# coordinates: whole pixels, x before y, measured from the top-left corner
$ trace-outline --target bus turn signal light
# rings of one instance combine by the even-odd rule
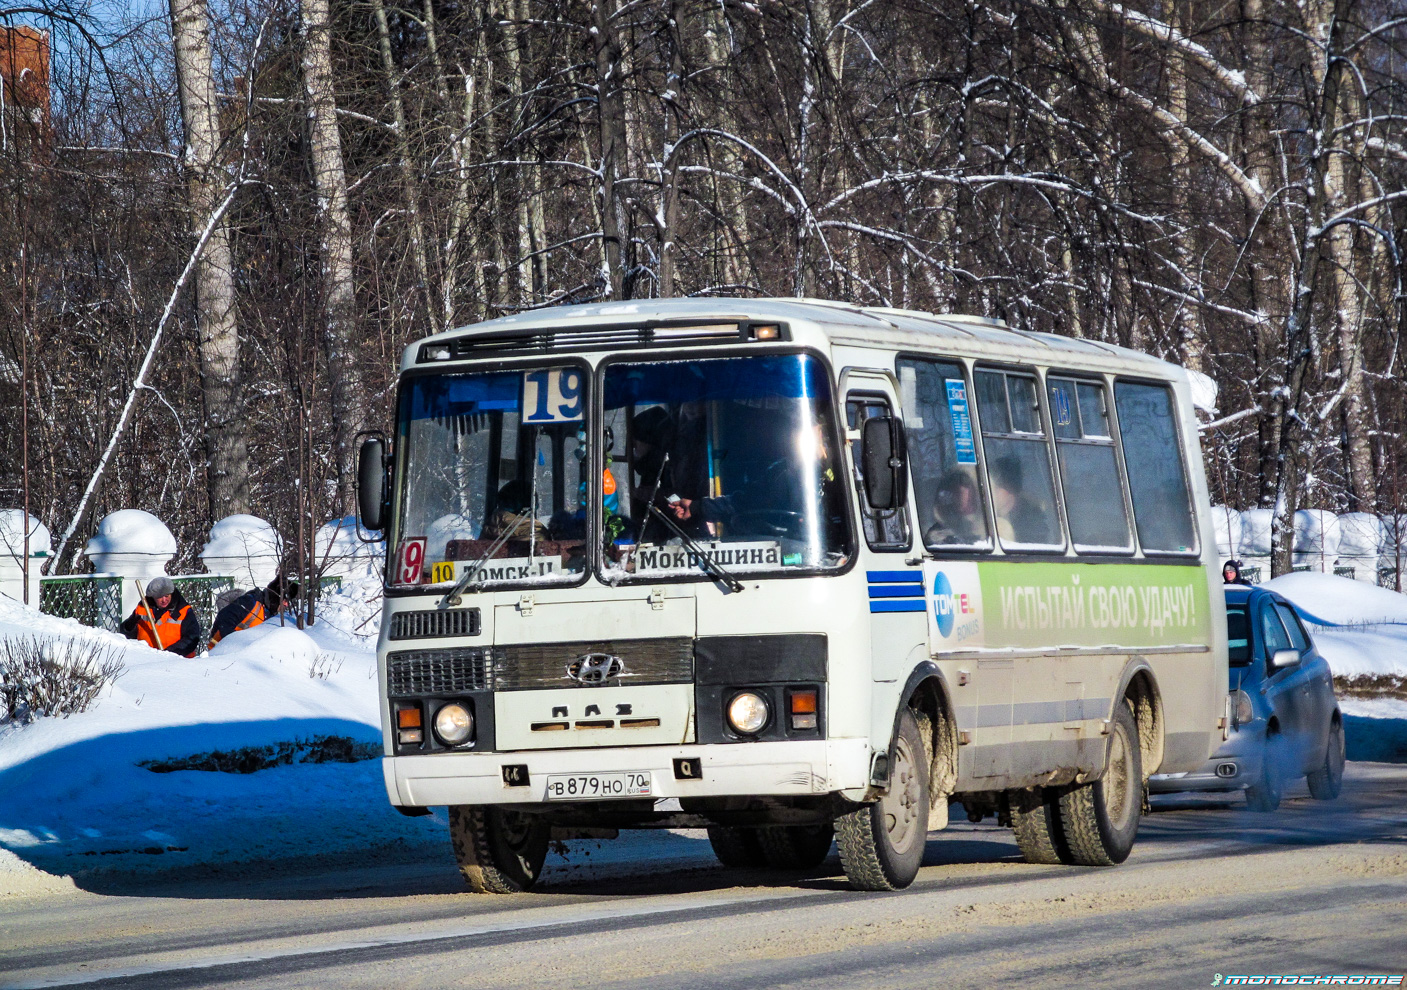
[[[791,725],[793,729],[813,729],[817,728],[818,693],[815,689],[793,690],[789,696],[789,702],[791,718]]]
[[[422,712],[419,706],[406,706],[396,708],[397,736],[398,742],[403,745],[419,744],[423,742]]]

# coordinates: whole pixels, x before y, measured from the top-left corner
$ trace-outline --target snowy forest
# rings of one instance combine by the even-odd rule
[[[294,538],[350,510],[352,448],[358,430],[387,426],[399,350],[425,334],[528,308],[596,300],[689,295],[818,296],[874,305],[997,316],[1017,327],[1120,343],[1206,373],[1221,390],[1202,437],[1214,501],[1235,506],[1407,513],[1404,258],[1407,247],[1407,17],[1399,0],[273,0],[177,0],[149,6],[66,0],[0,9],[5,36],[0,181],[0,504],[28,508],[66,541],[51,573],[80,567],[76,552],[106,511],[139,506],[169,521],[188,567],[215,519],[253,510]]]

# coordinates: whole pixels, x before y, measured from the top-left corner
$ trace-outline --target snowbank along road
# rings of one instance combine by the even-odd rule
[[[303,987],[857,987],[987,986],[1019,980],[1025,986],[1211,987],[1218,974],[1404,974],[1407,961],[1407,766],[1351,763],[1343,797],[1329,804],[1310,800],[1301,783],[1274,815],[1248,812],[1239,796],[1157,798],[1129,862],[1113,870],[1034,866],[1022,863],[1008,829],[962,823],[930,836],[924,868],[913,888],[896,894],[859,894],[846,889],[835,858],[805,876],[719,869],[700,833],[630,833],[613,843],[569,843],[553,859],[539,892],[515,898],[464,894],[448,854],[428,853],[389,866],[349,860],[339,869],[275,875],[231,868],[202,877],[92,880],[0,900],[0,987],[89,985],[151,988],[220,986]]]

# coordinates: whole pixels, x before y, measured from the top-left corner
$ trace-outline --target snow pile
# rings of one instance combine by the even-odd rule
[[[189,660],[6,601],[0,601],[0,638],[19,635],[91,641],[121,650],[127,669],[89,711],[66,718],[42,718],[28,725],[0,724],[0,846],[54,875],[92,870],[170,869],[187,864],[356,854],[444,843],[443,825],[432,819],[406,819],[387,802],[378,760],[280,765],[248,774],[186,769],[157,773],[141,764],[263,747],[284,747],[327,737],[345,738],[361,756],[381,750],[381,728],[374,652],[321,622],[305,632],[275,621],[229,636],[212,651]],[[12,871],[0,870],[0,894],[5,890]]]
[[[1218,556],[1223,560],[1240,556],[1243,526],[1240,511],[1225,506],[1218,505],[1211,508],[1215,531]]]
[[[1188,378],[1192,401],[1195,408],[1210,415],[1214,415],[1217,411],[1217,403],[1219,388],[1215,380],[1200,372],[1189,369],[1184,369]]]
[[[1337,676],[1380,674],[1407,676],[1407,597],[1394,591],[1331,575],[1309,572],[1286,574],[1264,584],[1293,603],[1297,612],[1308,623],[1316,644]]]
[[[316,553],[319,561],[325,563],[324,573],[343,577],[346,585],[346,578],[361,578],[369,575],[379,578],[384,563],[385,553],[384,541],[365,543],[357,534],[356,516],[348,516],[331,520],[319,528],[315,536]]]
[[[199,555],[208,573],[233,576],[237,586],[245,588],[265,586],[277,576],[282,555],[283,545],[280,535],[270,523],[256,516],[245,514],[236,514],[224,518],[215,523],[211,530],[210,539]]]
[[[23,520],[26,514],[20,509],[0,510],[0,555],[8,556],[17,559],[23,556],[25,545],[25,526]],[[36,516],[28,515],[29,552],[31,556],[47,556],[52,550],[51,533]]]
[[[326,634],[334,632],[342,640],[358,649],[373,650],[380,630],[383,600],[383,586],[379,574],[363,574],[355,577],[344,577],[340,591],[324,596],[319,600],[316,627]]]
[[[165,573],[165,564],[177,553],[177,544],[174,537],[162,521],[150,513],[136,509],[125,509],[111,513],[100,522],[97,534],[88,541],[84,553],[92,560],[97,571],[139,578],[159,576]]]

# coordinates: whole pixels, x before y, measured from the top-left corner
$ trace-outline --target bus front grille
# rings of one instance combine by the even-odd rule
[[[393,697],[435,696],[487,690],[492,687],[492,671],[489,651],[482,648],[453,648],[440,650],[420,650],[391,653],[387,655],[387,693]]]
[[[508,645],[495,647],[494,688],[502,690],[572,687],[582,686],[567,670],[574,660],[592,654],[620,658],[621,673],[594,683],[617,686],[692,682],[694,674],[694,646],[691,638],[671,638]]]
[[[394,640],[459,636],[477,636],[480,632],[480,611],[477,607],[468,609],[400,611],[392,614],[388,638]]]

